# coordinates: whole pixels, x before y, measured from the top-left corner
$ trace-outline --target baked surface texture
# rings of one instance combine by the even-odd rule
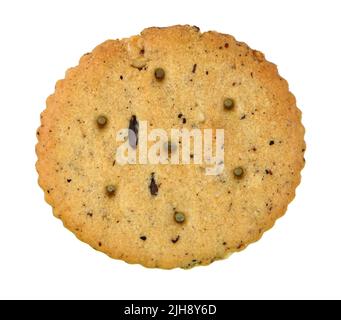
[[[150,267],[170,269],[178,267],[185,268],[207,264],[241,250],[251,243],[257,241],[285,212],[295,193],[304,163],[304,129],[301,123],[301,114],[285,80],[279,75],[275,65],[265,60],[264,55],[235,40],[232,36],[213,32],[201,33],[197,27],[185,26],[174,26],[165,28],[149,28],[128,39],[106,41],[81,58],[78,66],[67,71],[65,79],[57,82],[55,92],[47,100],[47,106],[41,117],[41,125],[37,132],[38,142],[36,149],[38,159],[36,167],[39,174],[39,183],[45,193],[45,199],[53,208],[54,215],[81,240],[113,258]],[[139,120],[148,121],[150,128],[221,128],[225,130],[225,170],[217,176],[206,175],[202,165],[118,165],[115,160],[117,130],[128,127],[133,114]],[[224,101],[229,96],[235,103],[233,110],[224,109]],[[165,75],[161,82],[155,78],[155,68],[163,68]],[[175,211],[183,213],[187,219],[182,223],[177,223],[174,218]],[[103,114],[108,120],[104,128],[99,128],[96,119]],[[114,196],[109,196],[105,188],[109,185],[114,185],[116,189]],[[239,166],[245,171],[241,178],[235,178],[234,171]],[[152,176],[157,187],[156,195],[151,192]]]

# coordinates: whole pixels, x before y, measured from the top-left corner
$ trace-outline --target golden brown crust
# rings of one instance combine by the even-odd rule
[[[39,183],[45,193],[45,199],[53,208],[54,215],[81,240],[114,258],[151,267],[169,268],[205,265],[242,249],[262,236],[286,210],[287,206],[295,195],[295,189],[300,181],[300,172],[304,165],[304,129],[301,123],[301,114],[285,80],[279,76],[275,65],[266,61],[263,54],[237,41],[231,36],[212,32],[200,33],[196,27],[174,26],[166,28],[147,28],[139,35],[127,39],[106,41],[81,58],[78,66],[67,71],[65,79],[57,82],[55,93],[47,99],[47,109],[42,113],[37,146]],[[194,125],[200,128],[224,128],[226,144],[225,171],[219,177],[205,176],[199,166],[155,166],[149,165],[113,166],[116,130],[126,127],[132,114],[151,123],[157,128],[184,127],[189,129]],[[151,197],[148,187],[150,172],[156,172],[160,189],[157,197]],[[227,114],[221,107],[222,100],[227,94],[236,100],[236,109]],[[172,214],[175,208],[188,214],[186,224],[180,226],[174,223]],[[95,120],[100,113],[108,115],[109,125],[101,131],[96,127]],[[167,73],[162,85],[153,78],[153,69],[162,66]],[[242,180],[233,179],[231,172],[235,166],[242,166],[247,170]],[[117,193],[113,199],[105,195],[104,186],[111,183],[117,184]],[[188,119],[185,124],[177,118],[180,112]]]

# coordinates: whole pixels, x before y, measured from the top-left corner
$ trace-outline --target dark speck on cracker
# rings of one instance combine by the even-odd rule
[[[139,125],[137,119],[138,118],[134,115],[133,114],[129,122],[129,131],[128,135],[129,143],[132,148],[136,149],[136,148],[138,144],[138,135]]]
[[[192,68],[192,73],[195,73],[196,72],[197,64],[194,64]]]
[[[158,192],[158,186],[155,180],[155,173],[152,173],[151,176],[149,187],[150,192],[152,196],[157,196]]]
[[[178,242],[180,238],[179,234],[177,237],[171,239],[171,242],[174,244]]]

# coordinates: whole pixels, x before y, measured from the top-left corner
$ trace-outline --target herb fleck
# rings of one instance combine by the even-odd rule
[[[139,125],[137,119],[135,115],[133,115],[130,120],[129,123],[129,131],[128,135],[129,143],[132,148],[136,149],[138,142],[138,133]]]
[[[173,244],[177,243],[180,238],[179,234],[176,238],[171,239],[171,240]]]
[[[156,183],[155,179],[155,175],[154,171],[151,175],[151,178],[149,186],[150,192],[152,196],[157,196],[158,192],[158,185]]]
[[[194,64],[192,69],[192,73],[195,73],[196,72],[197,64]]]

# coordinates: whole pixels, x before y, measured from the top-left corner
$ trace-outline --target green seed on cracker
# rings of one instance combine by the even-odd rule
[[[173,153],[176,152],[177,148],[176,144],[175,144],[170,141],[166,142],[165,142],[163,146],[164,150],[167,151],[169,156]]]
[[[155,78],[160,81],[164,79],[165,75],[165,73],[164,69],[160,68],[156,68],[154,72]]]
[[[234,176],[237,178],[241,178],[244,174],[244,169],[242,167],[238,167],[234,169],[233,172]]]
[[[176,212],[174,215],[174,218],[177,223],[183,223],[185,221],[185,217],[184,213],[180,212]]]
[[[108,120],[106,116],[102,115],[101,115],[97,117],[97,125],[101,128],[105,126],[107,124]]]
[[[224,101],[224,108],[227,110],[232,110],[234,106],[234,100],[230,98],[226,98]]]
[[[106,187],[106,192],[108,196],[112,196],[114,195],[116,191],[116,187],[113,185],[109,185],[107,186]]]

